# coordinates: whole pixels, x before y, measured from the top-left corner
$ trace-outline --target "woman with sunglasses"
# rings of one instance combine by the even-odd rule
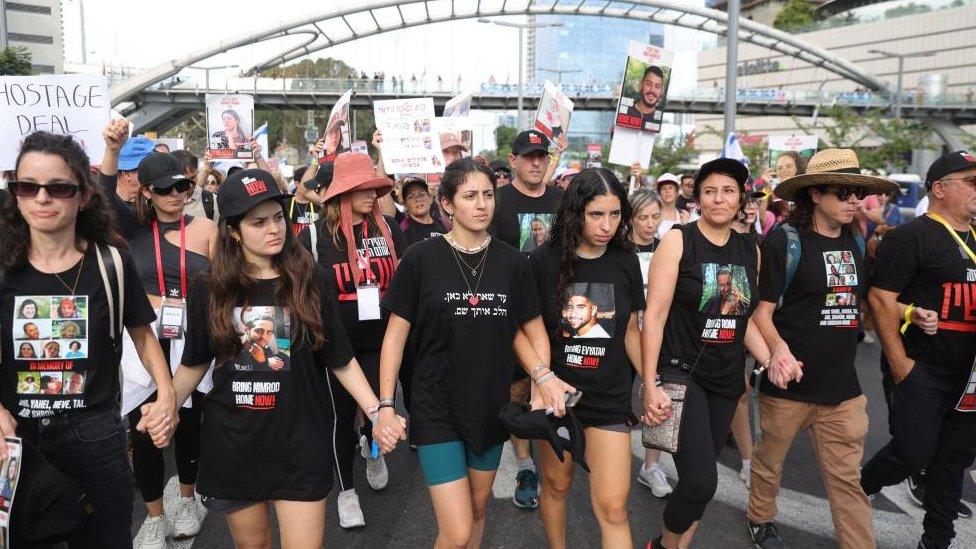
[[[85,299],[86,307],[75,323],[86,323],[87,357],[66,359],[15,358],[12,345],[3,344],[0,392],[0,436],[19,436],[38,447],[47,460],[86,491],[92,510],[83,527],[69,539],[69,548],[131,548],[132,492],[126,453],[125,433],[118,404],[120,397],[119,360],[116,337],[111,331],[117,313],[110,312],[124,300],[123,322],[148,376],[159,388],[157,401],[145,406],[144,411],[157,428],[161,445],[175,422],[174,392],[162,350],[150,326],[155,317],[139,281],[137,269],[129,254],[119,251],[120,263],[108,247],[123,245],[112,225],[111,205],[91,180],[89,161],[84,149],[70,137],[37,132],[24,139],[16,163],[16,177],[8,186],[15,199],[0,206],[0,265],[6,273],[0,298],[0,322],[9,337],[14,314],[28,298],[38,307],[35,322],[51,327],[59,303],[66,298],[78,302]],[[23,398],[15,390],[18,372],[36,372],[40,369],[51,379],[41,389],[44,394]],[[106,257],[113,258],[113,270],[124,278],[124,295],[108,295],[100,266],[108,270]],[[76,378],[83,375],[84,388],[72,395],[53,390],[64,380]],[[49,345],[44,346],[44,357],[61,355]],[[0,458],[6,457],[6,445],[0,445]]]
[[[633,547],[627,510],[631,467],[631,427],[638,424],[631,411],[632,382],[640,363],[640,334],[637,315],[644,307],[643,277],[631,241],[631,213],[626,190],[612,173],[604,169],[586,169],[571,181],[558,209],[550,241],[531,254],[530,261],[541,298],[543,317],[549,337],[553,372],[583,394],[572,410],[584,429],[592,508],[602,531],[602,547]],[[566,548],[566,505],[575,467],[572,459],[560,459],[547,443],[536,444],[536,454],[542,465],[541,516],[550,548]]]
[[[329,371],[364,411],[375,418],[378,401],[356,361],[342,322],[335,295],[324,271],[301,246],[288,224],[286,201],[292,197],[279,191],[271,174],[261,169],[246,169],[229,176],[217,198],[221,216],[218,241],[209,271],[195,281],[189,295],[186,347],[174,380],[178,403],[182,404],[198,386],[214,360],[213,388],[205,399],[198,489],[208,509],[225,513],[235,544],[240,547],[267,547],[272,545],[271,504],[277,516],[281,547],[323,547],[325,526],[325,498],[332,487],[333,437],[335,418]],[[396,419],[383,431],[373,429],[375,441],[387,452],[405,435],[402,421]],[[151,420],[143,425],[154,432]]]
[[[133,210],[137,221],[124,236],[137,267],[141,285],[161,320],[156,325],[156,331],[171,371],[178,367],[184,341],[185,303],[190,283],[197,274],[207,269],[217,238],[216,224],[208,218],[185,215],[183,210],[194,183],[185,175],[181,164],[173,154],[153,152],[142,159],[138,167],[140,188],[132,209],[120,200],[113,200],[118,217],[129,215]],[[202,394],[194,394],[192,406],[180,408],[174,443],[180,494],[171,517],[164,516],[163,493],[167,478],[162,450],[156,447],[148,435],[135,431],[131,433],[133,471],[147,508],[147,517],[136,538],[136,549],[162,549],[168,536],[180,539],[196,535],[200,530],[203,510],[198,505],[194,495],[199,453]],[[128,415],[130,425],[137,425],[141,418],[141,404],[146,400],[152,400],[155,386],[144,381],[131,341],[125,339],[123,351],[123,371],[125,387],[122,412]],[[110,167],[127,136],[126,122],[122,120],[112,123],[105,131],[106,152],[102,168]]]

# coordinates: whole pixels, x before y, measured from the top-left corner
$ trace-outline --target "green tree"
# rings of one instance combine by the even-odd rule
[[[675,173],[681,171],[683,165],[689,163],[695,150],[690,142],[690,135],[676,135],[666,138],[656,138],[651,157],[650,174],[657,177],[666,172]]]
[[[26,48],[20,47],[8,47],[0,51],[0,75],[8,76],[21,75],[30,75],[34,73],[31,65],[32,58],[30,53]]]
[[[511,153],[513,144],[518,132],[515,128],[504,126],[499,126],[495,129],[496,151],[495,157],[498,158],[505,159]]]
[[[789,32],[801,30],[811,26],[817,21],[814,12],[814,8],[809,0],[790,0],[779,12],[773,22],[773,27],[779,30]]]
[[[314,60],[306,59],[290,65],[275,67],[261,72],[259,76],[275,78],[344,78],[351,77],[358,78],[359,71],[340,60],[329,58],[318,58]]]

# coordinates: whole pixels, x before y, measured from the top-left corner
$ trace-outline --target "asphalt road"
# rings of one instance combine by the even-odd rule
[[[344,548],[420,548],[432,546],[436,533],[436,522],[414,453],[403,445],[387,457],[391,478],[387,489],[375,493],[366,484],[364,462],[357,459],[356,482],[368,526],[347,532],[339,527],[334,505],[336,493],[330,493],[325,546]],[[792,446],[784,470],[777,522],[786,545],[795,548],[836,548],[828,506],[817,463],[808,437],[800,434]],[[693,547],[745,548],[750,546],[745,524],[748,491],[738,477],[740,458],[734,446],[727,446],[720,460],[718,493],[708,508]],[[547,545],[537,511],[517,510],[509,500],[514,486],[514,466],[507,448],[489,507],[484,548],[538,549]],[[875,527],[879,548],[914,548],[921,531],[922,511],[907,499],[903,485],[887,488],[875,502]],[[865,456],[869,456],[888,441],[886,410],[882,395],[878,360],[879,346],[860,345],[857,370],[867,398],[870,424]],[[569,502],[567,519],[569,547],[590,548],[599,547],[599,528],[591,510],[585,472],[578,468]],[[650,536],[659,533],[664,502],[634,481],[629,500],[629,516],[636,546],[644,547]],[[201,533],[193,540],[170,544],[172,548],[233,548],[233,543],[223,517],[213,513],[206,517]],[[961,547],[976,547],[976,519],[956,520],[957,539]],[[137,503],[133,519],[134,534],[145,519],[145,508]],[[963,498],[976,502],[976,486],[967,478]],[[639,436],[635,436],[634,455],[643,456]],[[175,493],[175,479],[171,479],[168,493]],[[635,476],[641,460],[634,459],[633,466]],[[668,467],[673,467],[667,455],[661,461]],[[136,501],[141,501],[135,487]]]

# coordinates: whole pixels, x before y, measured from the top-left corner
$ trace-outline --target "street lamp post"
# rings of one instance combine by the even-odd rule
[[[727,31],[726,36],[727,40],[726,47],[727,52],[725,94],[724,117],[724,129],[723,142],[727,140],[729,135],[735,131],[735,121],[737,102],[737,84],[738,46],[740,0],[729,0],[727,4]]]
[[[906,58],[913,57],[929,57],[934,55],[934,52],[922,52],[902,54],[890,52],[884,50],[872,49],[868,52],[881,55],[887,58],[898,58],[898,64],[897,80],[894,107],[894,114],[896,120],[901,118],[903,86],[904,62]]]
[[[524,71],[523,67],[524,61],[524,30],[551,27],[562,27],[564,23],[516,23],[504,21],[496,21],[479,17],[478,22],[514,28],[518,29],[519,56],[517,113],[517,129],[521,130],[523,121],[522,119],[524,95]]]

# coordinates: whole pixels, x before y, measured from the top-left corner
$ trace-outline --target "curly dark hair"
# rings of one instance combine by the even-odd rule
[[[566,189],[558,209],[551,233],[551,244],[559,251],[561,259],[557,290],[557,299],[562,300],[568,286],[574,277],[577,264],[576,250],[581,242],[586,205],[596,197],[611,194],[616,195],[620,201],[621,217],[620,224],[607,246],[632,252],[633,248],[630,238],[632,230],[632,213],[626,190],[614,174],[605,168],[590,168],[582,171],[574,178]]]
[[[82,197],[87,198],[87,203],[78,213],[75,224],[76,232],[76,248],[80,251],[86,251],[83,242],[120,247],[125,247],[125,243],[116,229],[114,212],[108,200],[98,186],[94,185],[91,179],[91,168],[86,152],[71,136],[59,135],[43,132],[34,132],[23,141],[16,161],[15,180],[20,178],[20,164],[26,154],[37,153],[60,158],[67,166],[79,185]],[[14,272],[26,266],[31,242],[31,231],[19,208],[19,198],[14,197],[0,205],[0,249],[5,250],[0,259],[0,267]]]
[[[817,189],[822,195],[830,187],[826,185],[818,185],[800,189],[794,196],[794,204],[792,209],[787,216],[784,221],[794,227],[799,234],[812,234],[815,228],[813,215],[815,207],[811,194],[813,189]],[[845,224],[842,228],[842,234],[847,235],[852,235],[860,231],[860,226],[856,218],[851,223]]]

